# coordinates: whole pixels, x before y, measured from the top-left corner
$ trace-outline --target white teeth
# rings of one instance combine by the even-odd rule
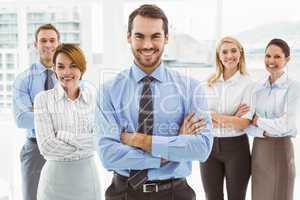
[[[72,80],[74,78],[68,77],[62,77],[62,80]]]
[[[153,52],[155,51],[141,51],[142,55],[149,56],[155,53]]]

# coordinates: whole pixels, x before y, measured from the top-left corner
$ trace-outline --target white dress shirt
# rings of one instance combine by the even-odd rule
[[[217,113],[225,115],[234,115],[238,108],[241,103],[244,103],[250,106],[250,111],[241,117],[247,119],[252,119],[253,113],[252,98],[252,90],[254,85],[251,79],[246,75],[241,75],[238,70],[232,77],[225,81],[222,76],[210,87],[206,82],[205,91],[207,96],[208,106],[209,111],[217,112]],[[246,132],[243,130],[237,129],[233,127],[222,128],[221,126],[217,128],[213,128],[213,133],[215,137],[234,137],[243,135]]]
[[[263,134],[264,131],[266,136],[274,137],[295,136],[297,133],[297,129],[296,124],[297,116],[300,112],[299,108],[300,98],[300,83],[296,81],[290,79],[286,73],[285,73],[271,85],[269,78],[263,83],[258,85],[255,90],[255,102],[256,100],[255,112],[258,117],[257,126],[251,125],[247,130],[248,134],[258,137],[264,137]]]
[[[94,120],[95,110],[95,89],[90,85],[81,83],[79,96],[74,101],[68,98],[64,90],[60,84],[57,84],[53,89],[39,93],[36,97],[34,103],[34,121],[36,132],[36,137],[41,154],[45,157],[46,160],[51,160],[66,161],[77,160],[89,157],[94,154],[95,140]]]

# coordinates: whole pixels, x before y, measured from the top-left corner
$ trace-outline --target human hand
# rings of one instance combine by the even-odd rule
[[[163,158],[161,158],[161,163],[160,161],[161,166],[162,166],[169,162],[169,161]]]
[[[221,121],[219,116],[217,112],[211,111],[213,112],[210,112],[212,123],[213,128],[218,128],[220,125]]]
[[[258,117],[255,113],[251,122],[253,125],[257,126],[257,123]]]
[[[205,121],[203,117],[199,117],[195,122],[193,118],[195,115],[195,113],[190,113],[192,112],[188,113],[183,122],[180,128],[179,133],[181,135],[188,135],[195,134],[200,131],[204,128],[206,127],[206,125]]]
[[[235,111],[234,116],[239,117],[239,118],[246,114],[250,109],[250,108],[247,104],[243,103],[241,103],[238,108],[236,112]]]
[[[133,135],[132,133],[122,132],[120,138],[121,143],[131,146],[133,146],[134,141],[133,140]]]
[[[121,143],[126,144],[126,145],[142,149],[145,151],[150,152],[152,147],[152,137],[149,135],[144,134],[140,133],[132,133],[122,132],[120,138]]]

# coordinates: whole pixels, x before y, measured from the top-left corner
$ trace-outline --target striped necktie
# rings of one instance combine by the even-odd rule
[[[147,135],[152,135],[153,131],[153,103],[152,92],[150,86],[151,81],[155,80],[153,79],[155,78],[147,76],[142,79],[144,83],[139,105],[138,127],[137,131],[140,133],[149,134]],[[145,170],[131,170],[130,172],[130,176],[128,180],[129,184],[133,187],[132,188],[136,189],[146,182],[147,182],[148,178],[147,173],[148,175],[148,169],[143,169]]]
[[[44,85],[44,89],[47,90],[52,89],[54,87],[54,83],[52,78],[52,74],[54,73],[52,70],[48,69],[45,70],[46,77]]]

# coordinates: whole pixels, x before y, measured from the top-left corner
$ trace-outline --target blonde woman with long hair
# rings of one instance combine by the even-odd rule
[[[223,183],[225,178],[226,182],[228,200],[241,200],[245,199],[247,187],[250,175],[250,154],[248,138],[244,130],[250,123],[252,117],[251,100],[251,89],[253,85],[251,80],[246,73],[245,60],[245,53],[243,48],[239,42],[234,38],[230,37],[224,37],[219,43],[216,49],[216,70],[207,81],[206,92],[208,103],[208,108],[211,112],[213,124],[214,143],[212,152],[207,161],[201,164],[201,176],[207,200],[223,200]]]

